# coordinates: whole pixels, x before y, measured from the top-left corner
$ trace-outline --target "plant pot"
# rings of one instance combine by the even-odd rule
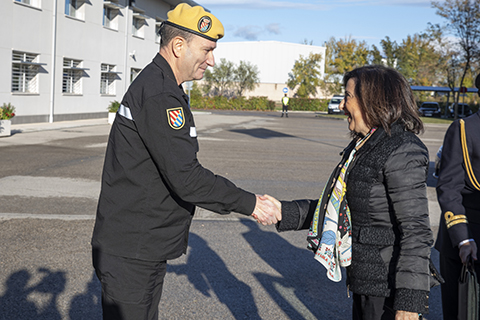
[[[116,112],[109,112],[108,115],[108,122],[109,124],[113,124],[114,121],[116,116]]]
[[[0,137],[7,137],[11,135],[11,120],[0,120]]]

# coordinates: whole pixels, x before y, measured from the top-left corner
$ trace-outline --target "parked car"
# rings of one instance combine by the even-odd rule
[[[420,115],[426,117],[440,117],[440,108],[438,103],[436,102],[423,102],[419,109]]]
[[[463,118],[472,115],[472,111],[467,103],[458,103],[458,118]],[[454,104],[451,104],[449,107],[449,117],[453,118],[454,116]]]
[[[328,114],[340,113],[342,112],[339,108],[339,106],[344,97],[343,95],[334,95],[331,99],[328,105]]]

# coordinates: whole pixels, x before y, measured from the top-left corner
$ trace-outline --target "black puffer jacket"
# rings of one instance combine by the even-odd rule
[[[347,269],[348,277],[347,282],[352,292],[370,296],[394,296],[394,309],[422,313],[428,313],[428,297],[430,286],[429,260],[433,237],[429,222],[428,209],[428,201],[426,195],[426,182],[429,160],[427,149],[417,136],[407,131],[399,123],[392,126],[391,137],[380,127],[358,151],[355,159],[349,167],[347,174],[347,189],[346,198],[351,212],[352,222],[352,265]],[[289,202],[282,202],[282,220],[277,226],[278,231],[306,229],[310,226],[317,200],[298,200]]]

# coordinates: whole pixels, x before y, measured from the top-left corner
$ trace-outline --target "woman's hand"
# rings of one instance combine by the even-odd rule
[[[419,318],[419,314],[414,312],[400,311],[396,311],[395,318],[395,320],[418,320]]]

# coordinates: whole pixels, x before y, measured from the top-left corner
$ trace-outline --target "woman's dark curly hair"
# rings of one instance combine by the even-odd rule
[[[355,80],[355,94],[364,113],[367,126],[372,127],[382,127],[389,135],[392,124],[398,121],[404,124],[405,129],[416,134],[422,133],[424,129],[412,91],[408,82],[399,72],[392,68],[380,65],[371,65],[355,69],[345,74],[343,80],[345,88],[349,79]]]

